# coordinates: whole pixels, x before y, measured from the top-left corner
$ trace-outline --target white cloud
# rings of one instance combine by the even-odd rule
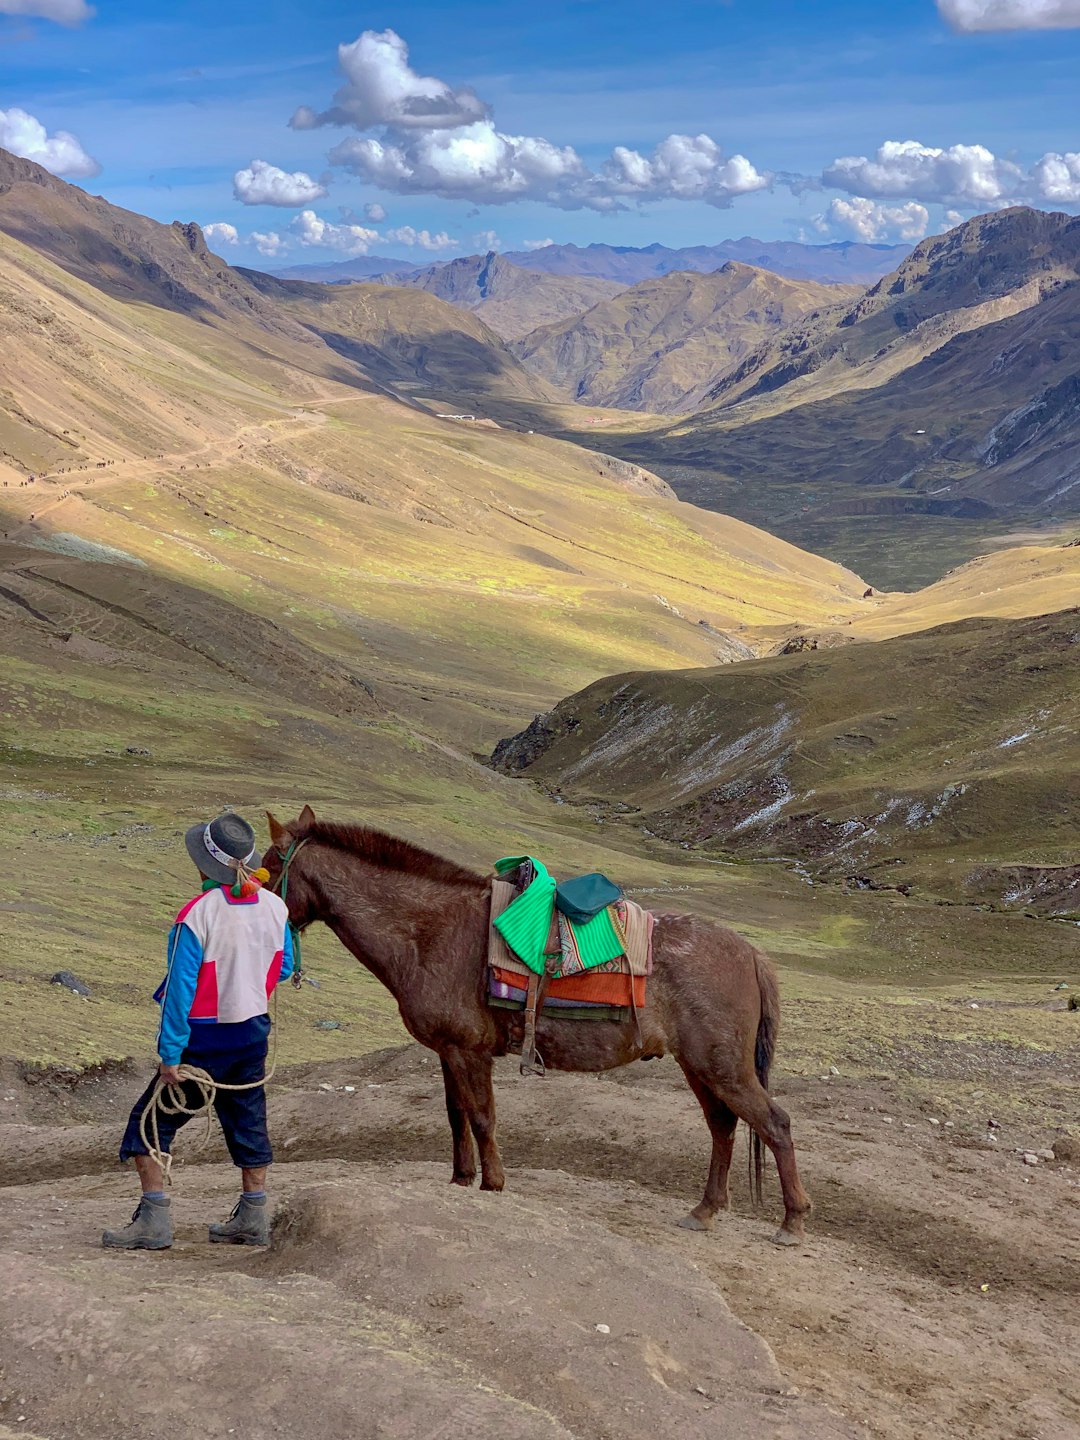
[[[924,237],[929,227],[930,217],[926,207],[915,202],[909,202],[901,206],[891,207],[864,197],[855,197],[850,199],[834,199],[825,213],[814,217],[815,228],[822,234],[839,232],[866,243],[876,243],[897,238],[906,241],[915,241]]]
[[[1022,191],[1024,174],[1014,163],[1000,159],[982,145],[954,145],[947,149],[928,147],[916,141],[886,141],[871,159],[865,156],[839,158],[822,173],[823,184],[858,196],[891,197],[913,196],[925,201],[958,201],[990,206]]]
[[[436,251],[455,247],[457,242],[444,231],[433,234],[426,229],[417,230],[409,225],[385,231],[381,237],[384,241],[409,247],[418,247],[425,250]]]
[[[825,170],[821,178],[825,186],[843,190],[855,197],[894,198],[911,197],[925,203],[939,202],[953,206],[949,213],[960,223],[957,205],[972,210],[996,209],[1011,204],[1033,203],[1080,204],[1080,152],[1047,152],[1027,171],[980,145],[954,145],[946,149],[928,147],[916,141],[886,141],[873,156],[841,157]]]
[[[659,144],[649,158],[624,147],[616,147],[603,169],[600,183],[609,194],[658,199],[701,200],[721,208],[729,206],[734,196],[767,188],[771,177],[760,172],[742,155],[726,157],[718,145],[707,135],[690,136],[673,134]]]
[[[1050,151],[1040,159],[1033,168],[1032,176],[1038,198],[1054,203],[1080,204],[1080,153],[1075,152],[1062,154]]]
[[[523,247],[526,251],[537,251],[553,245],[556,243],[551,237],[540,240],[525,240]]]
[[[287,242],[276,232],[256,232],[251,233],[250,241],[259,253],[267,257],[275,257],[285,252],[288,248]]]
[[[950,228],[954,228],[964,223],[966,218],[960,211],[953,209],[949,209],[944,212],[944,217],[945,221]]]
[[[234,196],[245,205],[270,205],[290,208],[308,203],[327,195],[326,188],[301,171],[289,173],[263,160],[256,159],[245,169],[239,170],[234,176]]]
[[[1063,28],[1080,27],[1080,0],[937,0],[939,12],[956,29],[963,32]]]
[[[49,19],[64,25],[75,26],[95,15],[94,9],[83,0],[0,0],[0,14]]]
[[[384,125],[402,129],[417,128],[428,130],[459,127],[487,116],[488,108],[468,86],[456,90],[437,78],[418,75],[408,64],[408,45],[392,29],[383,32],[365,31],[355,42],[338,46],[339,65],[346,78],[328,110],[318,113],[306,105],[297,110],[289,123],[295,129],[310,129],[326,125],[351,126],[361,131]]]
[[[541,137],[511,136],[498,131],[490,119],[453,129],[390,131],[382,138],[349,138],[330,151],[330,162],[385,190],[408,194],[429,194],[490,205],[530,199],[565,209],[612,210],[626,208],[626,200],[697,199],[721,207],[729,205],[733,196],[766,187],[771,181],[742,156],[725,157],[719,146],[707,136],[669,136],[647,157],[621,146],[615,150],[599,172],[592,172],[573,148],[556,146]]]
[[[228,222],[213,222],[202,227],[204,236],[209,244],[234,246],[238,244],[240,239],[238,229]]]
[[[364,205],[363,214],[365,219],[374,224],[379,224],[383,222],[387,219],[387,212],[383,206],[377,202],[370,202]]]
[[[57,175],[76,178],[90,178],[100,173],[101,165],[85,152],[77,138],[66,131],[58,131],[50,137],[39,120],[19,108],[0,110],[0,146],[18,156],[35,162]]]
[[[344,141],[329,153],[331,162],[384,189],[399,193],[436,194],[446,198],[501,203],[519,199],[541,199],[557,204],[588,179],[589,171],[571,147],[557,147],[540,138],[502,135],[488,119],[454,129],[391,131],[384,139],[354,138]]]
[[[393,194],[430,194],[483,205],[531,200],[566,209],[620,210],[637,203],[667,199],[699,200],[725,208],[735,196],[768,187],[772,177],[759,171],[743,155],[727,156],[710,136],[669,135],[649,156],[621,146],[594,172],[572,146],[558,145],[540,136],[509,134],[498,129],[486,104],[469,88],[453,88],[443,80],[418,75],[408,63],[408,47],[394,31],[365,31],[355,43],[339,46],[339,59],[346,78],[329,109],[318,113],[306,106],[297,111],[290,122],[298,130],[331,124],[371,133],[346,138],[330,153],[330,162]]]
[[[294,217],[289,228],[303,246],[327,248],[353,255],[366,254],[370,244],[379,239],[378,231],[353,224],[336,224],[325,220],[308,208]]]
[[[502,247],[502,241],[497,232],[491,229],[476,232],[471,238],[472,245],[482,252],[500,251]]]

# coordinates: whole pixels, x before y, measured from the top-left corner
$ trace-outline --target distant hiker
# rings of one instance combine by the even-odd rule
[[[198,1066],[221,1084],[237,1086],[259,1081],[264,1077],[271,1026],[267,1003],[277,983],[292,974],[293,955],[286,903],[261,884],[270,877],[262,868],[252,827],[238,815],[228,813],[188,829],[184,843],[203,880],[201,892],[181,908],[169,936],[167,975],[155,995],[162,1009],[158,1039],[159,1075],[166,1083],[179,1084],[178,1065]],[[214,1104],[232,1160],[242,1171],[242,1194],[227,1223],[209,1226],[210,1242],[267,1244],[269,1233],[265,1180],[273,1158],[267,1130],[264,1086],[217,1092]],[[103,1246],[124,1249],[167,1249],[174,1238],[162,1167],[150,1154],[139,1125],[157,1082],[157,1075],[132,1109],[119,1151],[121,1162],[134,1158],[143,1193],[128,1227],[103,1234]],[[168,1155],[175,1133],[190,1117],[169,1113],[159,1104],[156,1117],[160,1149]],[[197,1088],[190,1080],[183,1088],[187,1104],[198,1105]]]

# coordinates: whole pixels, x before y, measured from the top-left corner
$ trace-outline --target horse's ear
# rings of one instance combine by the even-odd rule
[[[266,812],[271,842],[274,846],[280,848],[283,842],[287,840],[288,834],[286,829],[276,818],[270,811]]]
[[[305,804],[299,818],[299,824],[304,825],[310,825],[316,823],[316,816],[310,805]]]

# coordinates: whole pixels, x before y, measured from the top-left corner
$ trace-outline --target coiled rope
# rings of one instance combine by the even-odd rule
[[[159,1075],[149,1099],[140,1116],[139,1135],[150,1159],[161,1167],[166,1184],[171,1185],[172,1155],[160,1148],[159,1115],[176,1116],[182,1115],[192,1119],[205,1115],[206,1125],[202,1137],[195,1145],[194,1154],[199,1153],[209,1140],[212,1128],[211,1114],[219,1091],[241,1092],[265,1086],[274,1077],[277,1057],[277,1025],[278,1015],[277,990],[275,986],[273,1004],[272,1041],[269,1068],[259,1080],[242,1084],[229,1084],[215,1080],[204,1068],[183,1063],[178,1066],[179,1083],[167,1081]],[[185,1085],[193,1086],[198,1094],[190,1100]]]

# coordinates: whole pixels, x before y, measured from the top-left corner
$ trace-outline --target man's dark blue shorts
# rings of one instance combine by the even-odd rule
[[[202,1068],[217,1082],[238,1086],[264,1077],[271,1025],[268,1014],[235,1024],[192,1023],[190,1040],[180,1062]],[[241,1168],[257,1168],[272,1163],[273,1157],[267,1130],[265,1088],[260,1085],[247,1091],[217,1091],[215,1107],[233,1163]],[[156,1077],[133,1107],[120,1148],[120,1161],[148,1151],[140,1136],[140,1117],[151,1096]],[[174,1136],[190,1116],[158,1113],[158,1131],[162,1150],[169,1153]],[[198,1104],[198,1092],[190,1083],[184,1088],[190,1105]]]

